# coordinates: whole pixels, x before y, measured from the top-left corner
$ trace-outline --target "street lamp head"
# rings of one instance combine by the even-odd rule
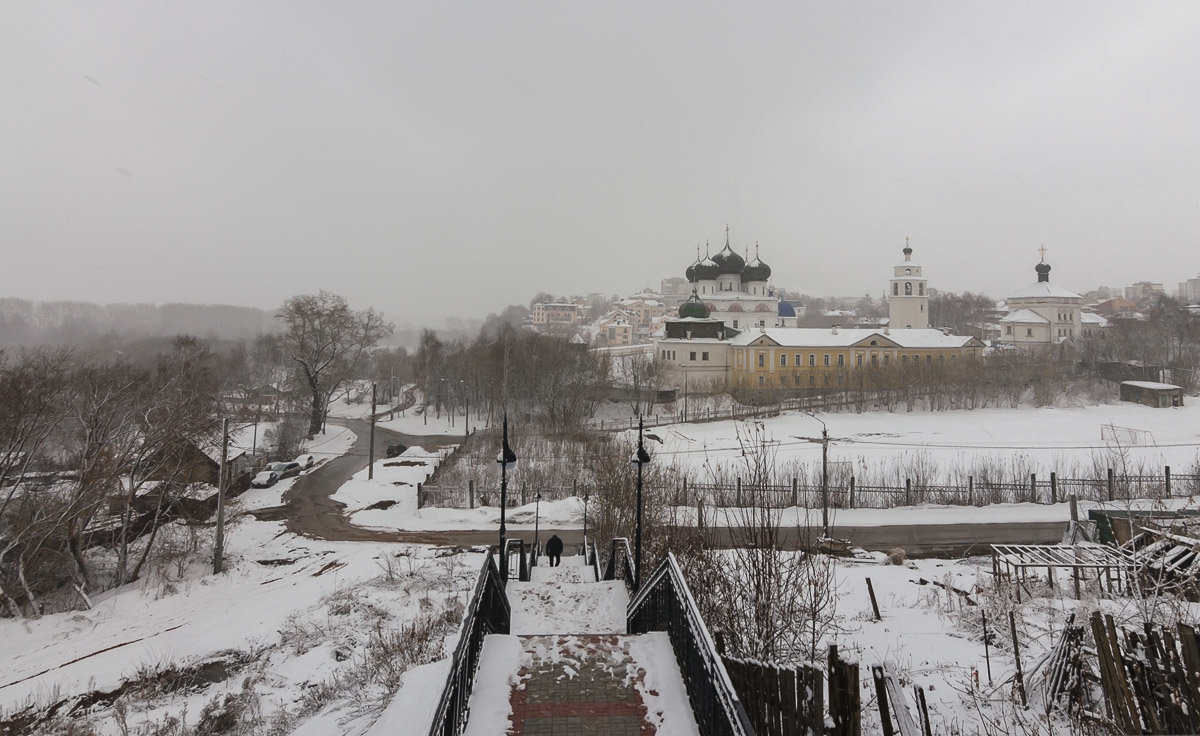
[[[508,435],[507,416],[505,414],[503,424],[502,450],[496,461],[501,464],[506,468],[510,465],[517,463],[517,457],[510,445],[508,439]]]
[[[639,447],[631,458],[631,464],[638,465],[646,464],[651,462],[651,457],[644,447]]]

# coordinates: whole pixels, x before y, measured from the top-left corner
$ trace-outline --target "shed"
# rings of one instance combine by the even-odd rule
[[[1143,404],[1155,408],[1183,406],[1183,391],[1181,387],[1170,384],[1146,381],[1125,381],[1120,384],[1120,400]]]

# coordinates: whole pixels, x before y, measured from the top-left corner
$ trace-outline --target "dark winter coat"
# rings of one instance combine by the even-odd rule
[[[554,535],[546,542],[545,551],[548,556],[559,556],[562,554],[564,547],[562,540],[556,535]]]

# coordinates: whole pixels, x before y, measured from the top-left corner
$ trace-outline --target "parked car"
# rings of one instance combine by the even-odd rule
[[[401,444],[389,444],[386,449],[386,456],[389,458],[397,457],[406,451],[407,447]]]
[[[300,463],[294,462],[279,462],[273,463],[267,466],[266,470],[272,471],[278,474],[280,480],[281,479],[292,477],[299,474],[301,468]]]
[[[280,478],[279,474],[270,470],[264,470],[255,475],[251,482],[251,486],[257,488],[265,488],[274,485]]]
[[[298,464],[303,469],[311,468],[315,463],[315,457],[311,454],[302,454],[295,458],[294,462]]]

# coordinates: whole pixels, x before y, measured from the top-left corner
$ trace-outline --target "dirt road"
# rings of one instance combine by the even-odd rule
[[[311,538],[335,541],[410,542],[437,544],[457,544],[441,532],[393,532],[368,529],[352,525],[344,514],[345,505],[332,499],[332,494],[355,474],[367,466],[369,447],[369,422],[364,420],[345,420],[340,422],[356,433],[356,441],[349,452],[326,463],[298,479],[282,497],[283,505],[251,511],[259,520],[284,521],[288,531]],[[377,427],[375,431],[375,452],[377,458],[384,458],[387,445],[397,443],[434,450],[460,441],[453,437],[407,435]]]

